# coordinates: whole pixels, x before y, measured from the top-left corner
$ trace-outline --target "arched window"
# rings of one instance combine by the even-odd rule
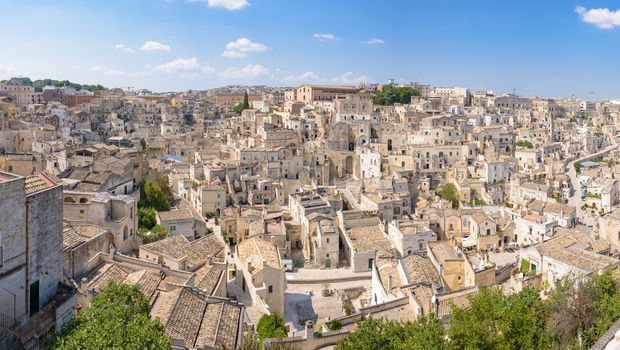
[[[71,197],[65,197],[64,200],[65,203],[75,203],[74,199]]]
[[[88,199],[84,197],[80,198],[80,203],[88,203]]]

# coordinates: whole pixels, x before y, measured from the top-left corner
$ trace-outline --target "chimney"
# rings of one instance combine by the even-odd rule
[[[314,322],[312,321],[307,321],[305,324],[305,338],[308,339],[313,339],[314,337]]]

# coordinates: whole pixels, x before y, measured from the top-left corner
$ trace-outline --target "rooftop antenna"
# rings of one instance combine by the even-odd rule
[[[595,92],[594,91],[590,91],[588,92],[590,99],[589,97],[590,101],[593,101],[592,96]]]

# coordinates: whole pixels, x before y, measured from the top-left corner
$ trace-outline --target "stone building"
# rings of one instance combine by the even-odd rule
[[[3,320],[3,326],[18,330],[16,333],[23,342],[58,329],[75,313],[75,292],[73,288],[63,284],[63,249],[62,188],[45,175],[23,177],[0,171],[0,249],[0,313]],[[10,348],[16,346],[4,337],[0,337],[0,347]]]

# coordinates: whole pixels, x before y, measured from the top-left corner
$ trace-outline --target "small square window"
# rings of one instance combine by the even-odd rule
[[[273,293],[273,286],[271,285],[269,286],[268,287],[268,291],[269,293]]]

